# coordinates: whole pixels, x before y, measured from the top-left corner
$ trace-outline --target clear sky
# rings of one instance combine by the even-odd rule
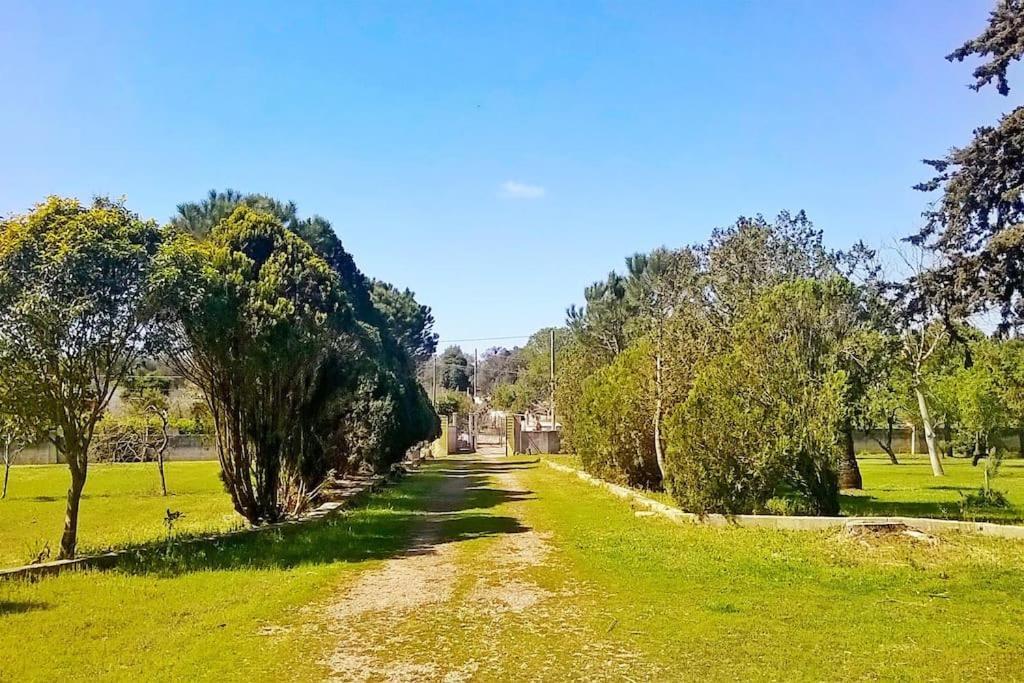
[[[520,335],[563,320],[565,307],[633,251],[696,242],[739,215],[805,209],[835,247],[858,240],[882,246],[915,230],[928,198],[910,187],[929,175],[919,159],[939,155],[1020,101],[967,90],[972,66],[946,63],[943,56],[984,27],[989,0],[791,0],[659,2],[309,2],[37,3],[0,1],[0,213],[23,211],[49,194],[125,196],[131,208],[164,221],[179,202],[201,198],[210,187],[269,193],[329,218],[364,272],[413,289],[435,311],[438,332],[446,339]]]

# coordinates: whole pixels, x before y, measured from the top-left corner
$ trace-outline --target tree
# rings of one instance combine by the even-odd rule
[[[900,339],[896,335],[876,333],[865,335],[863,353],[863,368],[867,380],[858,402],[853,408],[854,426],[866,432],[888,456],[892,464],[900,464],[892,445],[894,428],[905,420],[905,416],[909,413],[908,398],[911,394],[910,377],[900,358]],[[878,436],[876,431],[884,431],[884,439]]]
[[[663,424],[667,405],[673,404],[684,397],[692,378],[693,363],[676,363],[677,367],[671,367],[671,348],[679,349],[681,339],[672,331],[692,330],[692,318],[696,317],[693,309],[700,296],[703,280],[698,255],[691,249],[671,250],[662,247],[647,254],[637,254],[627,259],[628,276],[626,283],[627,297],[636,313],[633,325],[633,333],[647,338],[653,372],[651,404],[652,408],[651,419],[656,460],[661,477],[665,477],[665,465]]]
[[[169,348],[169,361],[176,371],[201,388],[213,414],[222,475],[237,512],[253,523],[274,522],[303,503],[308,489],[301,448],[290,448],[311,426],[296,412],[305,408],[307,393],[325,366],[327,350],[349,341],[344,332],[352,325],[352,313],[329,265],[275,216],[240,205],[202,240],[182,233],[167,242],[161,251],[153,279],[164,303],[168,322],[177,332],[177,343]]]
[[[579,405],[573,415],[573,444],[586,470],[608,479],[645,488],[659,488],[662,479],[655,452],[650,401],[653,376],[648,343],[642,342],[620,353],[612,363],[600,369],[583,381]]]
[[[476,375],[477,391],[484,396],[490,395],[500,386],[514,383],[523,367],[521,349],[517,347],[510,349],[502,347],[493,347],[485,350],[481,356]]]
[[[946,60],[962,62],[973,54],[982,57],[991,56],[988,61],[978,66],[973,73],[976,82],[968,87],[978,92],[996,78],[998,92],[1005,96],[1009,94],[1009,87],[1006,74],[1011,61],[1019,61],[1024,53],[1024,2],[1020,0],[998,0],[996,7],[990,14],[989,25],[979,36],[966,42],[947,56]]]
[[[33,416],[27,416],[28,420],[8,407],[2,407],[0,414],[0,442],[2,442],[2,453],[4,468],[2,491],[0,491],[0,499],[5,499],[7,495],[11,468],[21,451],[41,438],[41,431],[37,425],[31,423]]]
[[[688,399],[673,412],[667,450],[667,488],[682,506],[695,512],[740,513],[765,510],[770,498],[789,492],[797,499],[800,509],[813,514],[837,515],[841,451],[838,436],[847,417],[847,377],[844,357],[856,319],[855,288],[841,277],[823,281],[810,279],[782,283],[763,294],[733,326],[733,348],[717,356],[701,370]]]
[[[924,161],[936,171],[931,179],[915,187],[926,192],[941,191],[942,197],[924,214],[925,224],[910,241],[936,250],[948,260],[948,264],[928,275],[931,285],[940,294],[955,317],[962,318],[993,306],[998,307],[1001,314],[1000,332],[1024,324],[1024,203],[1024,107],[1018,107],[1002,117],[997,126],[983,126],[975,129],[973,139],[966,146],[953,149],[943,158]],[[991,58],[975,70],[972,89],[979,90],[996,79],[999,93],[1008,95],[1007,66],[1024,55],[1024,4],[1019,0],[1000,0],[984,32],[949,55],[947,59],[961,61],[973,55]]]
[[[123,396],[131,408],[141,416],[143,428],[141,436],[142,450],[153,454],[157,463],[162,495],[167,496],[168,492],[164,462],[164,457],[170,442],[169,424],[170,420],[169,392],[171,383],[169,378],[155,373],[147,373],[139,375],[130,375],[126,378]],[[151,435],[151,415],[155,420],[155,427],[157,431]]]
[[[999,394],[1000,401],[1005,408],[1009,425],[1015,427],[1017,432],[1019,453],[1024,457],[1024,339],[1013,339],[987,345],[981,361],[991,367],[995,378],[995,389]]]
[[[469,360],[458,346],[450,346],[439,356],[438,363],[441,367],[440,374],[440,383],[443,388],[451,391],[464,392],[470,388],[472,379]]]
[[[230,190],[223,192],[211,191],[205,200],[180,205],[172,225],[202,239],[241,205],[274,216],[287,230],[301,238],[331,268],[352,318],[344,324],[344,332],[324,330],[328,338],[317,362],[309,368],[305,389],[293,404],[296,428],[291,447],[303,464],[301,479],[313,490],[317,482],[332,471],[339,473],[364,466],[379,470],[402,458],[410,447],[439,433],[440,423],[424,391],[416,383],[416,357],[432,352],[437,339],[430,330],[433,321],[428,308],[417,303],[410,292],[387,294],[374,301],[371,281],[361,272],[328,221],[317,215],[301,219],[294,202],[284,202],[260,194],[243,194]]]
[[[491,395],[490,400],[491,404],[495,409],[507,412],[513,411],[517,401],[515,384],[510,383],[502,383],[494,386]]]
[[[94,429],[118,385],[153,340],[153,330],[149,324],[147,283],[160,235],[153,221],[144,221],[120,203],[98,198],[88,207],[73,199],[51,197],[27,213],[0,222],[0,361],[12,402],[21,418],[50,426],[49,437],[67,462],[71,476],[64,529],[58,554],[63,559],[75,556],[79,507],[88,472],[88,452]]]
[[[418,303],[413,292],[408,289],[399,290],[389,283],[373,280],[371,298],[374,306],[384,316],[397,340],[406,350],[414,361],[422,362],[431,357],[436,350],[438,337],[433,331],[434,318],[429,307]]]

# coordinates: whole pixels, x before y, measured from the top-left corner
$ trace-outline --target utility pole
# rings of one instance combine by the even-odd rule
[[[436,362],[437,358],[436,353],[432,357],[432,400],[436,409],[437,403],[437,366]]]
[[[549,332],[549,345],[550,349],[549,368],[551,426],[552,430],[556,429],[555,387],[555,332],[552,328]]]
[[[473,381],[472,385],[473,387],[472,412],[472,446],[475,453],[476,447],[478,435],[477,410],[476,398],[477,396],[478,352],[475,347],[474,352]]]

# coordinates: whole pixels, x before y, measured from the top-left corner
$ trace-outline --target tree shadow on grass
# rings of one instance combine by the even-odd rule
[[[170,544],[158,542],[132,547],[118,565],[119,571],[131,574],[173,576],[191,572],[245,569],[288,569],[300,566],[387,559],[405,555],[431,553],[437,545],[528,531],[513,517],[479,512],[509,502],[525,499],[533,494],[488,487],[488,470],[476,462],[469,461],[453,467],[431,467],[392,488],[369,496],[364,505],[317,521],[284,526],[210,540],[184,540]],[[446,483],[455,490],[443,496],[441,490]]]
[[[858,517],[912,517],[954,520],[964,520],[960,500],[938,501],[891,501],[881,500],[871,495],[852,495],[840,494],[841,510],[844,515]],[[1001,523],[1021,523],[1021,510],[1016,508],[1004,509],[993,509],[983,508],[970,511],[969,521],[989,521]],[[943,486],[943,490],[961,491],[965,493],[978,490],[970,487]]]
[[[0,617],[5,616],[29,612],[48,608],[50,606],[45,603],[33,601],[12,601],[0,600]]]

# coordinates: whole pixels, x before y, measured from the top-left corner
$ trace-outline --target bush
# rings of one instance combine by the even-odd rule
[[[648,387],[652,379],[648,348],[642,343],[617,356],[613,363],[590,376],[582,384],[582,392],[575,412],[573,442],[584,468],[596,476],[643,488],[658,488],[661,483],[655,455],[652,416]]]
[[[841,282],[801,280],[780,285],[768,291],[734,327],[732,349],[711,361],[698,375],[687,400],[671,413],[667,441],[667,489],[685,509],[700,513],[737,514],[766,511],[769,500],[785,490],[806,501],[811,514],[838,514],[839,434],[847,414],[847,378],[841,367],[840,357],[849,320],[847,287]]]

